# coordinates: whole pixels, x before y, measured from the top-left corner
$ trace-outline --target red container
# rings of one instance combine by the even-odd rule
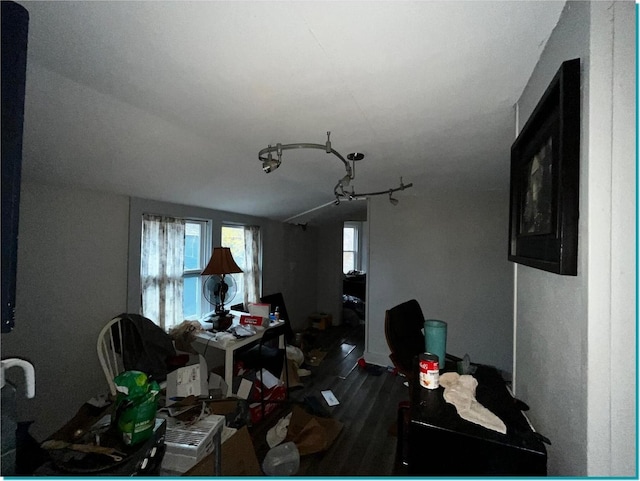
[[[267,389],[264,394],[265,400],[265,417],[275,409],[277,403],[269,402],[270,401],[283,401],[286,397],[286,385],[280,384],[271,389]],[[257,395],[258,402],[250,403],[249,408],[251,423],[255,425],[262,420],[262,412],[260,400],[260,394],[258,390]],[[255,396],[253,396],[254,400]]]
[[[421,386],[427,389],[437,389],[439,386],[439,364],[437,355],[429,353],[425,353],[419,355],[419,377]]]

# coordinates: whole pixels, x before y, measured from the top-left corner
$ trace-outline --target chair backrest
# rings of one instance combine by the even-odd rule
[[[111,395],[115,396],[117,393],[114,381],[116,376],[125,370],[122,356],[123,350],[123,339],[121,317],[114,318],[103,327],[98,336],[97,345],[97,351],[99,360],[108,384]]]
[[[275,294],[265,295],[260,298],[261,302],[266,304],[270,304],[271,308],[270,312],[273,312],[277,306],[279,309],[280,316],[285,322],[285,336],[286,340],[290,343],[293,339],[293,331],[291,327],[291,320],[287,311],[284,301],[282,293],[273,293]]]
[[[391,351],[390,358],[397,369],[411,380],[413,372],[415,368],[414,361],[415,356],[425,351],[425,342],[424,335],[422,330],[424,326],[424,317],[419,303],[413,298],[386,311],[385,316],[385,335],[388,346]]]

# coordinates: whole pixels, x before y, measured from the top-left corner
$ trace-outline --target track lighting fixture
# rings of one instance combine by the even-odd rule
[[[341,199],[354,200],[359,200],[366,197],[388,194],[392,204],[396,206],[399,200],[392,198],[391,194],[397,191],[412,187],[412,183],[404,185],[401,178],[399,187],[378,192],[360,193],[356,193],[353,185],[350,192],[346,192],[344,188],[349,186],[355,177],[355,163],[363,159],[365,155],[359,152],[347,154],[347,161],[342,155],[332,148],[330,137],[331,132],[327,132],[327,140],[325,144],[305,143],[299,143],[285,144],[277,143],[274,148],[271,144],[266,148],[260,150],[258,154],[259,159],[262,163],[262,168],[265,173],[269,173],[275,170],[280,166],[282,159],[282,152],[286,150],[303,148],[324,150],[328,154],[332,154],[340,160],[344,165],[346,173],[337,183],[334,188],[334,193],[335,199],[332,203],[339,206]],[[272,158],[275,151],[277,159]]]

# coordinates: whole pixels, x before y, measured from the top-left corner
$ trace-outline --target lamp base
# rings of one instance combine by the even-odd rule
[[[213,318],[213,328],[218,331],[224,331],[231,327],[233,319],[233,315],[230,315],[228,310],[225,310],[216,312],[216,317]]]

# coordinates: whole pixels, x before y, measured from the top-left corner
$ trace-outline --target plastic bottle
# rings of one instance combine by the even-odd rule
[[[279,320],[280,318],[279,306],[276,306],[274,316],[275,316],[275,320]]]
[[[290,476],[296,474],[300,465],[300,459],[299,452],[294,442],[287,442],[274,447],[269,450],[266,455],[262,466],[264,473],[269,476]]]
[[[35,394],[35,379],[33,366],[27,361],[16,358],[1,360],[0,367],[1,409],[2,442],[1,471],[1,476],[10,476],[16,474],[16,443],[17,417],[16,410],[17,406],[16,395],[17,391],[15,386],[6,380],[5,375],[5,370],[15,366],[24,369],[25,378],[26,396],[29,398],[33,398]]]

